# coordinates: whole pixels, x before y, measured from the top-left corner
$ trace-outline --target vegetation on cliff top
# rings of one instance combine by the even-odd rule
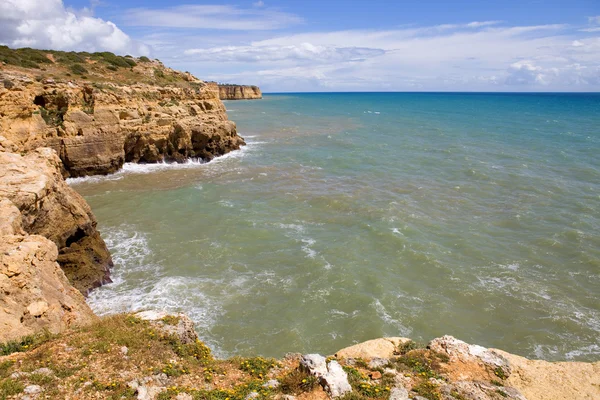
[[[304,398],[324,398],[318,379],[299,368],[299,355],[289,356],[281,360],[258,357],[246,358],[236,357],[225,360],[214,359],[208,347],[199,341],[184,344],[177,336],[165,333],[149,322],[127,313],[104,318],[90,326],[69,331],[60,335],[46,335],[0,346],[8,356],[0,356],[0,399],[9,399],[34,385],[39,387],[46,398],[63,398],[75,395],[87,398],[118,399],[136,398],[136,391],[142,386],[147,390],[160,387],[157,399],[173,399],[185,392],[193,399],[232,400],[281,398],[282,395],[300,395]],[[386,364],[375,366],[360,359],[339,360],[347,374],[353,391],[344,396],[343,400],[388,399],[399,375],[412,382],[413,395],[418,394],[432,400],[441,398],[437,382],[445,379],[443,374],[448,358],[429,349],[411,345],[399,348],[394,359]],[[160,320],[164,325],[173,326],[178,325],[178,318],[169,316]],[[498,382],[498,388],[502,390],[502,382]]]
[[[188,86],[196,80],[189,74],[176,71],[166,67],[159,60],[152,60],[144,56],[137,58],[130,56],[121,56],[108,52],[68,52],[52,50],[40,50],[29,48],[12,49],[6,46],[0,46],[0,70],[9,68],[23,70],[28,70],[35,73],[37,79],[42,80],[47,78],[68,80],[79,79],[95,82],[112,82],[120,84],[146,83],[160,85],[183,85]]]

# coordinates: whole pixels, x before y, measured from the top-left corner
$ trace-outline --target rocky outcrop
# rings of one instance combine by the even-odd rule
[[[219,84],[219,96],[221,100],[243,100],[258,99],[262,99],[262,94],[260,88],[256,86],[238,85],[223,84]]]
[[[37,235],[6,234],[0,237],[0,308],[0,343],[20,338],[46,329],[53,333],[59,333],[69,327],[90,323],[96,318],[86,303],[81,293],[72,287],[57,262],[58,252],[56,245],[44,237]],[[17,225],[14,233],[19,233],[20,229]]]
[[[466,343],[451,336],[445,336],[431,340],[426,348],[421,348],[400,337],[399,345],[391,356],[388,345],[390,338],[377,339],[355,345],[336,352],[336,358],[342,363],[356,366],[362,364],[373,370],[382,371],[389,381],[393,378],[395,385],[390,391],[390,399],[401,399],[418,398],[412,393],[424,387],[428,387],[435,398],[448,399],[499,399],[538,400],[593,399],[600,398],[600,362],[591,363],[575,362],[552,362],[531,360],[499,350]],[[369,374],[372,380],[381,378],[382,374]],[[418,374],[406,373],[411,369]],[[374,383],[366,380],[366,386]]]
[[[0,71],[0,80],[11,81],[10,87],[0,86],[0,145],[8,151],[28,152],[40,147],[49,147],[55,149],[65,167],[65,175],[73,177],[116,172],[127,161],[152,163],[162,161],[182,162],[190,158],[200,158],[206,161],[240,147],[245,142],[237,134],[235,124],[227,119],[225,108],[219,98],[218,84],[202,82],[188,74],[171,85],[155,85],[147,83],[121,84],[113,82],[98,84],[82,81],[69,81],[49,79],[38,81],[24,71]],[[138,65],[140,76],[149,71]]]
[[[0,214],[3,218],[0,224],[0,232],[4,234],[21,234],[40,235],[52,241],[58,249],[57,255],[54,261],[58,261],[72,285],[85,295],[89,290],[109,280],[109,269],[112,265],[111,257],[104,242],[96,229],[97,222],[89,206],[81,196],[66,184],[61,173],[63,165],[54,150],[46,148],[40,148],[24,156],[14,153],[0,152]]]
[[[495,353],[505,358],[513,371],[507,380],[507,384],[521,391],[527,399],[549,400],[558,399],[600,399],[600,362],[591,363],[577,362],[550,362],[539,360],[531,360],[499,350],[493,349]]]

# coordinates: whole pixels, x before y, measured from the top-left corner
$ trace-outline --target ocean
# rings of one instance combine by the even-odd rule
[[[257,355],[280,357],[289,352],[332,353],[351,344],[383,336],[404,336],[423,342],[445,334],[488,347],[494,347],[535,359],[593,361],[600,357],[600,94],[341,93],[271,94],[258,101],[225,101],[228,113],[249,145],[209,163],[127,165],[115,175],[69,180],[70,184],[89,201],[115,262],[112,283],[93,291],[88,300],[95,312],[105,314],[141,309],[160,309],[185,312],[195,321],[199,335],[220,357]]]

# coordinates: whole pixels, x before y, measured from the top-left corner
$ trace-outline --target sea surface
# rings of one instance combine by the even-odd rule
[[[70,180],[70,184],[89,201],[114,260],[113,282],[93,292],[88,301],[98,314],[153,308],[184,312],[193,317],[200,335],[219,356],[246,355],[282,356],[288,352],[317,352],[327,355],[354,343],[383,336],[405,336],[424,342],[445,334],[488,347],[496,347],[531,358],[592,361],[600,359],[600,94],[524,94],[358,93],[350,94],[272,94],[259,101],[225,102],[230,116],[249,145],[209,163],[128,165],[112,176]]]

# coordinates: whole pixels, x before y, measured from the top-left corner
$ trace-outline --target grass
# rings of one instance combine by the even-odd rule
[[[4,400],[11,396],[21,393],[24,389],[24,384],[16,380],[8,378],[0,381],[0,400]]]
[[[285,394],[297,395],[303,392],[309,392],[313,390],[318,384],[318,380],[314,376],[310,375],[304,371],[298,370],[300,369],[296,369],[285,375],[279,380],[280,386],[281,391]]]
[[[430,400],[441,400],[442,398],[438,385],[428,381],[422,381],[411,390],[416,393]]]
[[[400,344],[397,348],[394,353],[399,355],[403,355],[413,350],[419,349],[424,347],[415,342],[411,340],[408,341]]]
[[[402,371],[408,370],[426,379],[433,378],[439,378],[442,366],[442,364],[448,362],[448,356],[444,354],[438,353],[425,349],[418,349],[416,350],[411,350],[394,360],[393,363],[397,370]]]
[[[502,368],[503,367],[496,367],[494,370],[494,375],[503,380],[507,378],[509,378],[508,377]]]
[[[70,69],[74,74],[81,75],[88,73],[88,70],[80,64],[75,64],[71,65]]]
[[[24,352],[35,348],[50,340],[54,337],[49,331],[45,330],[38,334],[34,335],[29,335],[22,338],[18,340],[11,341],[4,343],[0,344],[0,356],[8,355],[13,353],[20,352]],[[1,367],[0,370],[1,373]]]
[[[240,369],[248,373],[252,376],[262,378],[267,374],[270,370],[278,365],[275,359],[267,359],[260,357],[255,357],[253,358],[243,359],[240,364]]]
[[[109,52],[67,52],[51,50],[40,50],[28,48],[12,49],[6,46],[0,46],[0,62],[15,67],[39,71],[44,74],[41,79],[52,78],[57,81],[79,79],[85,80],[92,83],[97,82],[113,82],[126,85],[144,83],[162,86],[174,86],[198,91],[197,82],[187,82],[180,73],[160,65],[155,64],[147,57],[134,58],[130,56],[122,56]]]

